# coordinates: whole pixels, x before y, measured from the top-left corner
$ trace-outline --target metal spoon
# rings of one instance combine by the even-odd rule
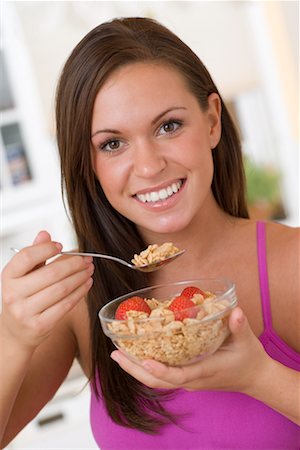
[[[89,256],[96,257],[100,258],[114,261],[119,263],[134,270],[138,270],[144,272],[151,272],[157,270],[163,266],[171,262],[179,256],[183,254],[186,250],[182,250],[160,261],[142,265],[138,266],[128,263],[128,262],[116,257],[104,254],[96,253],[82,252],[64,251],[59,253],[62,255],[68,255]],[[10,249],[16,253],[20,251],[15,248]]]

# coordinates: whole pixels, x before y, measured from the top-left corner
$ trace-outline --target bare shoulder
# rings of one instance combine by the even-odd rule
[[[299,240],[300,231],[300,227],[294,227],[279,223],[275,222],[266,222],[267,234],[278,240],[283,239],[291,240],[295,239],[295,243],[297,239]],[[299,241],[298,244],[299,246]]]
[[[285,288],[297,289],[299,294],[299,285],[298,280],[299,276],[300,234],[300,228],[292,227],[280,224],[269,222],[266,226],[268,263],[272,269],[275,276],[278,281],[278,276],[282,283],[284,281]]]
[[[267,244],[267,256],[273,321],[273,325],[278,334],[293,348],[300,352],[299,318],[300,314],[300,290],[299,273],[300,263],[299,259],[300,253],[300,228],[296,228],[270,222],[266,224]]]

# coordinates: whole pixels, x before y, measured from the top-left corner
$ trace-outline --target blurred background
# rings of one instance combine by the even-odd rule
[[[299,226],[299,117],[298,113],[299,87],[299,1],[132,1],[34,1],[1,1],[0,95],[1,233],[1,269],[11,257],[10,247],[21,247],[30,244],[39,230],[46,229],[69,250],[75,246],[75,239],[61,199],[59,166],[55,139],[54,110],[55,88],[62,67],[71,50],[90,29],[102,22],[118,16],[144,16],[156,18],[182,38],[200,57],[210,72],[230,110],[241,133],[247,178],[248,198],[251,216],[258,219],[271,219],[294,226]],[[95,448],[88,424],[89,393],[80,369],[74,364],[70,374],[55,398],[8,448],[54,448]]]

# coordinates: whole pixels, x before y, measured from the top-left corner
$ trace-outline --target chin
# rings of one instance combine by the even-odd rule
[[[183,218],[182,217],[180,221],[176,220],[170,220],[170,218],[166,219],[162,219],[144,224],[144,223],[139,224],[138,227],[140,227],[150,232],[160,234],[169,234],[178,233],[184,230],[188,225],[188,223],[183,220]]]

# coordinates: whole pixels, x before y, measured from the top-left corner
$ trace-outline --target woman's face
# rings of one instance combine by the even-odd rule
[[[100,90],[95,100],[91,132],[93,168],[107,198],[113,207],[143,230],[161,233],[172,233],[185,229],[200,213],[202,207],[209,208],[213,202],[210,188],[213,174],[212,150],[217,144],[220,138],[220,102],[217,94],[211,94],[207,111],[203,112],[194,96],[190,93],[181,74],[169,66],[146,63],[136,63],[124,67],[113,73]]]

